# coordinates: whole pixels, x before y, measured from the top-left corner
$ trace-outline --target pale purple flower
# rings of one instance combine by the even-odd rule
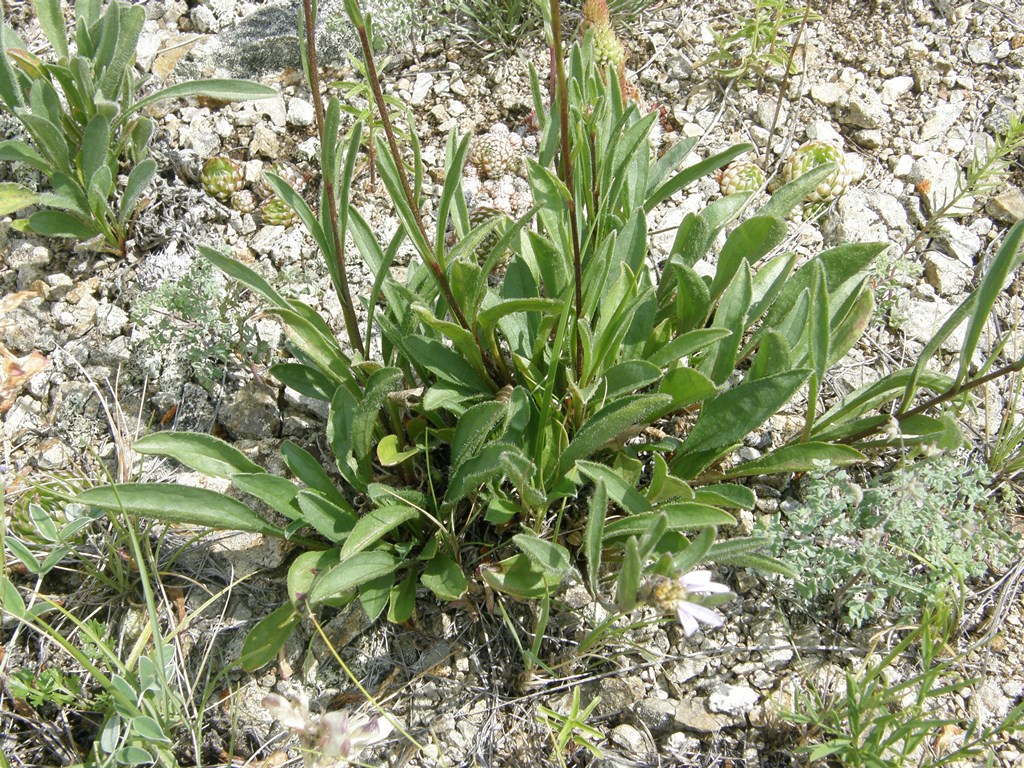
[[[297,735],[306,754],[305,766],[320,766],[320,758],[333,758],[323,765],[349,764],[367,747],[386,739],[392,731],[392,724],[383,718],[371,718],[364,715],[351,716],[346,712],[329,712],[321,716],[313,716],[309,713],[307,701],[302,697],[287,699],[274,693],[264,698],[262,704],[283,726]]]
[[[711,580],[711,570],[695,570],[672,579],[662,576],[653,577],[647,588],[650,602],[663,611],[675,613],[687,638],[696,633],[701,623],[717,628],[724,625],[724,617],[717,611],[707,607],[691,598],[714,594],[726,594],[730,592],[729,587]]]

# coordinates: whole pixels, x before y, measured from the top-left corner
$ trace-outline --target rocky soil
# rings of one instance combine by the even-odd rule
[[[314,114],[298,66],[293,5],[257,2],[158,0],[150,2],[137,66],[163,82],[218,76],[246,76],[280,88],[279,98],[235,105],[171,102],[161,108],[155,149],[161,169],[125,260],[77,252],[65,243],[27,237],[1,222],[0,346],[6,359],[0,392],[4,484],[12,500],[40,481],[88,476],[115,465],[119,440],[153,429],[190,429],[222,435],[274,472],[282,438],[317,446],[325,414],[317,404],[276,384],[265,372],[281,351],[281,328],[253,301],[197,262],[197,243],[225,249],[341,326],[341,310],[313,243],[299,227],[272,226],[206,197],[197,180],[204,159],[223,152],[241,163],[249,183],[272,161],[288,160],[317,188]],[[698,135],[700,158],[747,140],[771,166],[808,138],[841,144],[859,180],[819,222],[793,223],[792,247],[805,254],[849,240],[894,243],[876,276],[881,320],[828,383],[833,398],[858,386],[867,370],[883,372],[911,360],[971,287],[1010,224],[1024,216],[1022,157],[1008,180],[963,201],[964,215],[946,219],[921,251],[907,251],[926,216],[954,194],[964,170],[1024,108],[1024,11],[1016,0],[907,0],[897,3],[820,1],[795,56],[798,73],[785,81],[773,67],[751,85],[728,84],[700,63],[715,52],[713,31],[734,29],[742,3],[656,3],[625,36],[631,72],[645,99],[662,110],[663,144]],[[481,593],[459,608],[422,601],[412,626],[369,625],[357,605],[330,619],[327,633],[356,677],[425,748],[394,737],[367,762],[387,766],[557,765],[549,731],[536,716],[538,704],[566,713],[577,685],[584,700],[601,699],[589,723],[603,733],[602,757],[592,761],[582,749],[564,756],[565,765],[776,767],[807,764],[798,749],[815,735],[782,725],[778,714],[809,681],[833,690],[879,638],[840,629],[831,618],[791,611],[784,589],[749,572],[719,573],[740,598],[725,606],[726,627],[687,638],[675,624],[644,621],[580,656],[572,647],[605,616],[579,584],[567,586],[549,624],[542,657],[562,660],[550,669],[525,669],[514,635],[528,636],[531,607],[506,603],[507,619]],[[393,39],[386,89],[414,108],[428,174],[439,192],[447,133],[482,134],[499,123],[528,146],[529,62],[546,72],[546,53],[533,43],[514,57],[457,44],[438,23],[426,34],[409,26]],[[184,664],[216,673],[237,657],[245,630],[284,599],[283,572],[288,548],[247,536],[211,535],[199,545],[177,530],[164,540],[164,578],[190,612],[226,588],[182,633]],[[338,709],[362,701],[350,680],[312,629],[303,628],[278,661],[254,676],[231,670],[217,683],[222,702],[209,708],[205,741],[181,759],[216,766],[235,754],[249,765],[272,765],[273,753],[295,747],[259,703],[267,692],[307,692],[317,709]],[[1012,593],[1001,615],[998,641],[972,656],[973,695],[950,702],[952,714],[999,718],[1024,696],[1024,610]],[[720,194],[709,177],[675,197],[652,216],[654,258],[666,255],[679,221]],[[11,765],[56,765],[61,751],[34,741],[33,731],[12,718],[0,738]],[[398,226],[385,196],[364,171],[353,189],[355,203],[385,237]],[[351,43],[337,25],[323,22],[324,60],[340,78],[354,77],[342,53]],[[775,512],[799,494],[789,477],[759,487],[758,516]],[[23,636],[20,645],[6,647],[8,670],[61,659]],[[477,184],[480,199],[515,209],[523,204],[515,181]],[[1017,328],[1024,303],[1019,278],[998,300],[998,323]],[[991,605],[969,600],[964,644],[983,634]],[[31,13],[9,14],[31,46],[45,47]],[[1024,739],[996,745],[997,765],[1024,762]],[[110,622],[130,623],[140,610],[129,603],[102,609]],[[43,181],[22,167],[5,167],[0,177],[38,186]],[[167,466],[139,463],[127,469],[153,478],[173,473]],[[1005,408],[1004,393],[993,387],[986,397],[993,414]],[[46,586],[54,594],[71,594],[78,585],[67,579]],[[973,425],[982,444],[994,428],[979,415]]]

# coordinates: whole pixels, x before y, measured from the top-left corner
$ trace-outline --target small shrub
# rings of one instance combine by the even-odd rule
[[[908,464],[860,489],[845,470],[813,473],[803,503],[764,527],[765,535],[773,540],[772,552],[801,576],[793,587],[809,611],[830,605],[848,625],[859,626],[891,612],[913,622],[938,596],[962,593],[964,583],[1006,566],[1015,552],[1004,525],[988,496],[989,473],[980,465],[961,463],[949,455]]]

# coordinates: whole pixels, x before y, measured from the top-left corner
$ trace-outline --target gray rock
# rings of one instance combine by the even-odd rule
[[[930,301],[909,297],[898,309],[893,318],[896,325],[910,339],[924,344],[928,342],[955,309],[955,305],[939,297]],[[955,330],[942,344],[942,350],[953,352],[961,348],[965,335],[965,326],[961,325],[959,329]]]
[[[903,94],[907,93],[913,88],[914,80],[912,76],[905,75],[890,78],[883,82],[881,98],[882,102],[890,105],[895,103]]]
[[[752,710],[760,700],[760,694],[753,689],[746,686],[719,684],[712,688],[708,701],[708,709],[713,712],[734,715],[743,715]]]
[[[179,131],[179,142],[182,147],[193,149],[200,158],[207,158],[219,153],[222,144],[220,137],[215,133],[213,121],[209,115],[200,113],[194,116],[188,125],[182,124]]]
[[[277,135],[272,128],[264,123],[260,123],[254,126],[252,138],[249,147],[250,158],[260,156],[270,159],[274,159],[278,157],[280,153],[280,143]]]
[[[421,106],[430,92],[433,86],[433,77],[428,73],[420,72],[416,77],[413,87],[410,102],[414,106]]]
[[[22,241],[8,253],[5,259],[7,266],[17,270],[28,267],[35,268],[44,267],[49,264],[51,257],[50,251],[45,247],[26,241]]]
[[[986,211],[997,220],[1004,223],[1012,224],[1024,218],[1024,193],[1018,187],[1010,186],[1005,190],[991,198],[986,205]]]
[[[16,355],[28,354],[33,351],[48,352],[54,348],[54,335],[49,323],[41,316],[40,299],[30,299],[14,310],[6,314],[4,321],[0,326],[0,344]]]
[[[903,231],[907,226],[907,218],[905,210],[896,198],[886,193],[876,190],[854,187],[841,196],[836,205],[836,215],[823,223],[823,234],[835,242],[853,242],[886,241],[891,239],[890,230]]]
[[[662,735],[672,730],[676,711],[679,703],[677,700],[651,698],[647,698],[638,703],[635,708],[636,717],[653,733],[657,735]]]
[[[128,314],[123,310],[115,305],[107,303],[102,303],[97,307],[96,314],[96,322],[98,331],[104,336],[109,338],[118,336],[123,332],[129,321]]]
[[[927,117],[925,122],[922,126],[919,135],[919,141],[924,142],[942,136],[956,123],[964,109],[966,103],[939,102],[935,107],[926,113]]]
[[[191,19],[197,31],[204,33],[211,33],[218,32],[221,28],[221,24],[211,9],[204,5],[200,5],[192,9],[191,15]]]
[[[923,258],[925,278],[938,294],[946,297],[955,296],[963,293],[970,284],[973,278],[973,270],[958,259],[935,251],[929,251],[924,254]]]
[[[984,38],[972,38],[967,45],[967,51],[969,59],[976,64],[985,64],[994,63],[993,51],[990,42]]]
[[[220,409],[220,421],[229,434],[236,439],[246,438],[251,439],[262,439],[272,437],[277,431],[280,421],[280,415],[275,391],[269,387],[253,380],[228,398]]]
[[[713,713],[700,701],[695,698],[690,698],[682,700],[676,708],[674,718],[676,725],[684,729],[700,733],[715,733],[734,724],[732,719],[722,714]]]
[[[930,213],[945,206],[955,199],[959,189],[961,170],[955,159],[936,153],[931,152],[924,155],[915,162],[907,178],[910,183],[917,185],[922,192],[922,198],[926,211]],[[948,210],[950,215],[967,215],[973,211],[973,197],[967,194]]]
[[[846,94],[849,88],[847,84],[833,83],[816,83],[811,86],[811,98],[815,101],[826,106],[830,107],[840,102]]]
[[[315,120],[315,110],[312,104],[303,99],[295,98],[291,98],[288,103],[287,110],[287,124],[298,127],[306,127],[312,125]]]
[[[876,91],[862,84],[856,84],[848,94],[835,105],[836,115],[840,123],[853,128],[868,129],[877,129],[887,122],[888,115],[882,100]]]
[[[629,677],[625,678],[606,678],[598,682],[594,693],[601,696],[601,701],[595,710],[602,715],[608,715],[618,713],[628,709],[643,698],[645,691],[644,682],[638,677]]]
[[[624,723],[614,727],[609,735],[611,742],[624,750],[637,760],[645,761],[653,757],[656,751],[656,747],[649,735],[630,724]]]
[[[946,253],[957,258],[966,264],[973,266],[975,258],[982,248],[982,240],[978,235],[966,226],[950,220],[942,220],[935,227],[935,240]]]

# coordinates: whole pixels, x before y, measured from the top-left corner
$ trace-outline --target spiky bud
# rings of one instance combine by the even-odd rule
[[[273,197],[264,202],[260,209],[261,218],[264,224],[272,226],[279,226],[290,227],[299,221],[299,217],[292,208],[279,197]]]
[[[469,158],[470,162],[478,168],[481,178],[498,178],[507,174],[518,174],[522,166],[521,147],[521,138],[516,134],[510,133],[505,126],[497,124],[488,133],[474,138]]]
[[[229,157],[223,156],[216,156],[207,160],[200,175],[200,181],[206,193],[222,201],[228,201],[232,194],[244,187],[244,178],[240,165]]]
[[[783,184],[793,181],[814,168],[827,163],[835,163],[836,169],[812,191],[805,196],[805,203],[814,205],[831,203],[841,195],[852,182],[853,176],[840,149],[829,143],[817,140],[807,142],[796,149],[783,166],[781,174]]]
[[[719,183],[722,194],[726,196],[746,192],[754,192],[761,188],[765,181],[765,173],[760,167],[748,160],[737,160],[715,173]]]
[[[232,194],[230,198],[230,207],[244,214],[252,213],[257,207],[257,201],[255,195],[249,190],[242,189]]]
[[[603,25],[610,25],[610,15],[607,3],[607,0],[586,0],[583,5],[582,11],[584,20],[584,29],[594,26]]]
[[[595,65],[603,71],[610,67],[618,72],[625,67],[626,56],[624,48],[611,26],[602,25],[593,27],[594,60]]]
[[[274,191],[269,185],[266,177],[266,173],[273,173],[280,177],[294,190],[301,193],[306,183],[306,179],[300,170],[290,163],[282,161],[264,166],[260,174],[260,178],[254,185],[254,189],[260,197],[268,198],[274,195]]]

